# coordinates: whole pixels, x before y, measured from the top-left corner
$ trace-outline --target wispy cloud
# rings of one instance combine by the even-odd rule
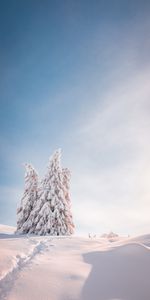
[[[149,102],[150,94],[149,80],[150,72],[149,68],[142,71],[137,70],[134,74],[130,74],[122,81],[118,80],[113,82],[113,86],[106,92],[102,95],[103,101],[96,105],[95,109],[88,112],[88,117],[81,121],[80,125],[76,133],[76,142],[73,143],[77,145],[78,163],[72,168],[75,169],[73,191],[75,205],[76,214],[80,224],[84,224],[84,227],[91,228],[93,231],[116,230],[122,233],[129,232],[134,233],[143,232],[148,224],[148,217],[147,210],[150,210],[150,189],[149,185],[150,171],[150,160],[149,156],[150,148],[149,134],[150,130],[150,122],[149,118],[150,108]]]

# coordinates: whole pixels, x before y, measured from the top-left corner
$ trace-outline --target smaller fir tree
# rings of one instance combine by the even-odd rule
[[[64,210],[65,218],[67,226],[67,234],[72,235],[74,231],[74,226],[75,228],[73,221],[73,217],[71,211],[71,204],[69,191],[70,189],[70,182],[71,174],[69,169],[67,168],[63,168],[62,171],[63,181],[64,197]]]
[[[25,188],[23,196],[21,200],[21,204],[19,208],[17,210],[17,233],[22,233],[20,234],[28,233],[29,230],[31,226],[31,221],[30,223],[29,217],[31,213],[34,206],[35,206],[35,202],[37,202],[38,196],[38,175],[37,173],[31,164],[25,164],[25,170],[26,168],[25,177]]]

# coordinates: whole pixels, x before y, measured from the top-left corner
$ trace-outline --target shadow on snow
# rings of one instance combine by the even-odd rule
[[[144,248],[144,246],[136,244],[129,244],[131,245],[122,246],[108,251],[102,252],[95,252],[84,254],[83,257],[85,262],[92,265],[91,271],[82,291],[82,300],[146,300],[150,300],[150,253],[148,249]]]

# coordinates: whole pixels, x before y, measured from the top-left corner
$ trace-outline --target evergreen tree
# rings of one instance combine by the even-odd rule
[[[69,235],[73,233],[74,225],[72,219],[70,200],[69,193],[69,189],[70,173],[68,169],[62,169],[61,164],[61,150],[57,150],[50,158],[46,174],[44,178],[38,188],[38,178],[37,174],[31,165],[26,165],[25,187],[25,191],[21,203],[21,205],[17,212],[18,216],[17,228],[17,232],[22,233],[30,233],[42,235],[48,234],[53,235]]]
[[[70,212],[70,206],[69,191],[68,193],[69,186],[68,182],[69,178],[69,170],[66,169],[62,170],[61,163],[61,150],[57,150],[50,158],[46,176],[42,182],[41,195],[37,205],[31,214],[35,216],[32,228],[34,233],[39,234],[62,235],[67,235],[73,233],[73,229],[72,216]]]
[[[31,225],[29,222],[29,217],[31,212],[37,201],[38,195],[38,175],[37,173],[31,164],[25,164],[25,170],[26,168],[25,177],[25,188],[23,196],[21,200],[21,204],[19,208],[17,210],[17,232],[20,233],[28,233],[29,229]]]
[[[64,203],[65,211],[65,217],[67,228],[67,232],[68,234],[72,234],[74,232],[74,228],[73,217],[71,211],[71,204],[69,191],[70,187],[70,182],[71,174],[69,169],[68,168],[64,168],[62,169],[63,181],[64,195],[65,199]]]

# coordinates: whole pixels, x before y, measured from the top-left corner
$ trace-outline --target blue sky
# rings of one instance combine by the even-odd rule
[[[150,190],[149,184],[150,172],[150,144],[149,140],[150,128],[150,89],[149,85],[150,71],[150,23],[149,19],[150,1],[145,1],[121,0],[107,1],[32,1],[10,1],[0,2],[0,100],[1,104],[0,121],[0,223],[15,225],[16,221],[16,207],[20,200],[24,184],[23,180],[24,172],[22,163],[31,161],[42,177],[45,172],[48,158],[55,149],[61,147],[63,152],[63,164],[72,170],[71,192],[73,209],[77,233],[85,233],[89,232],[98,233],[113,230],[121,234],[135,234],[149,232]]]

